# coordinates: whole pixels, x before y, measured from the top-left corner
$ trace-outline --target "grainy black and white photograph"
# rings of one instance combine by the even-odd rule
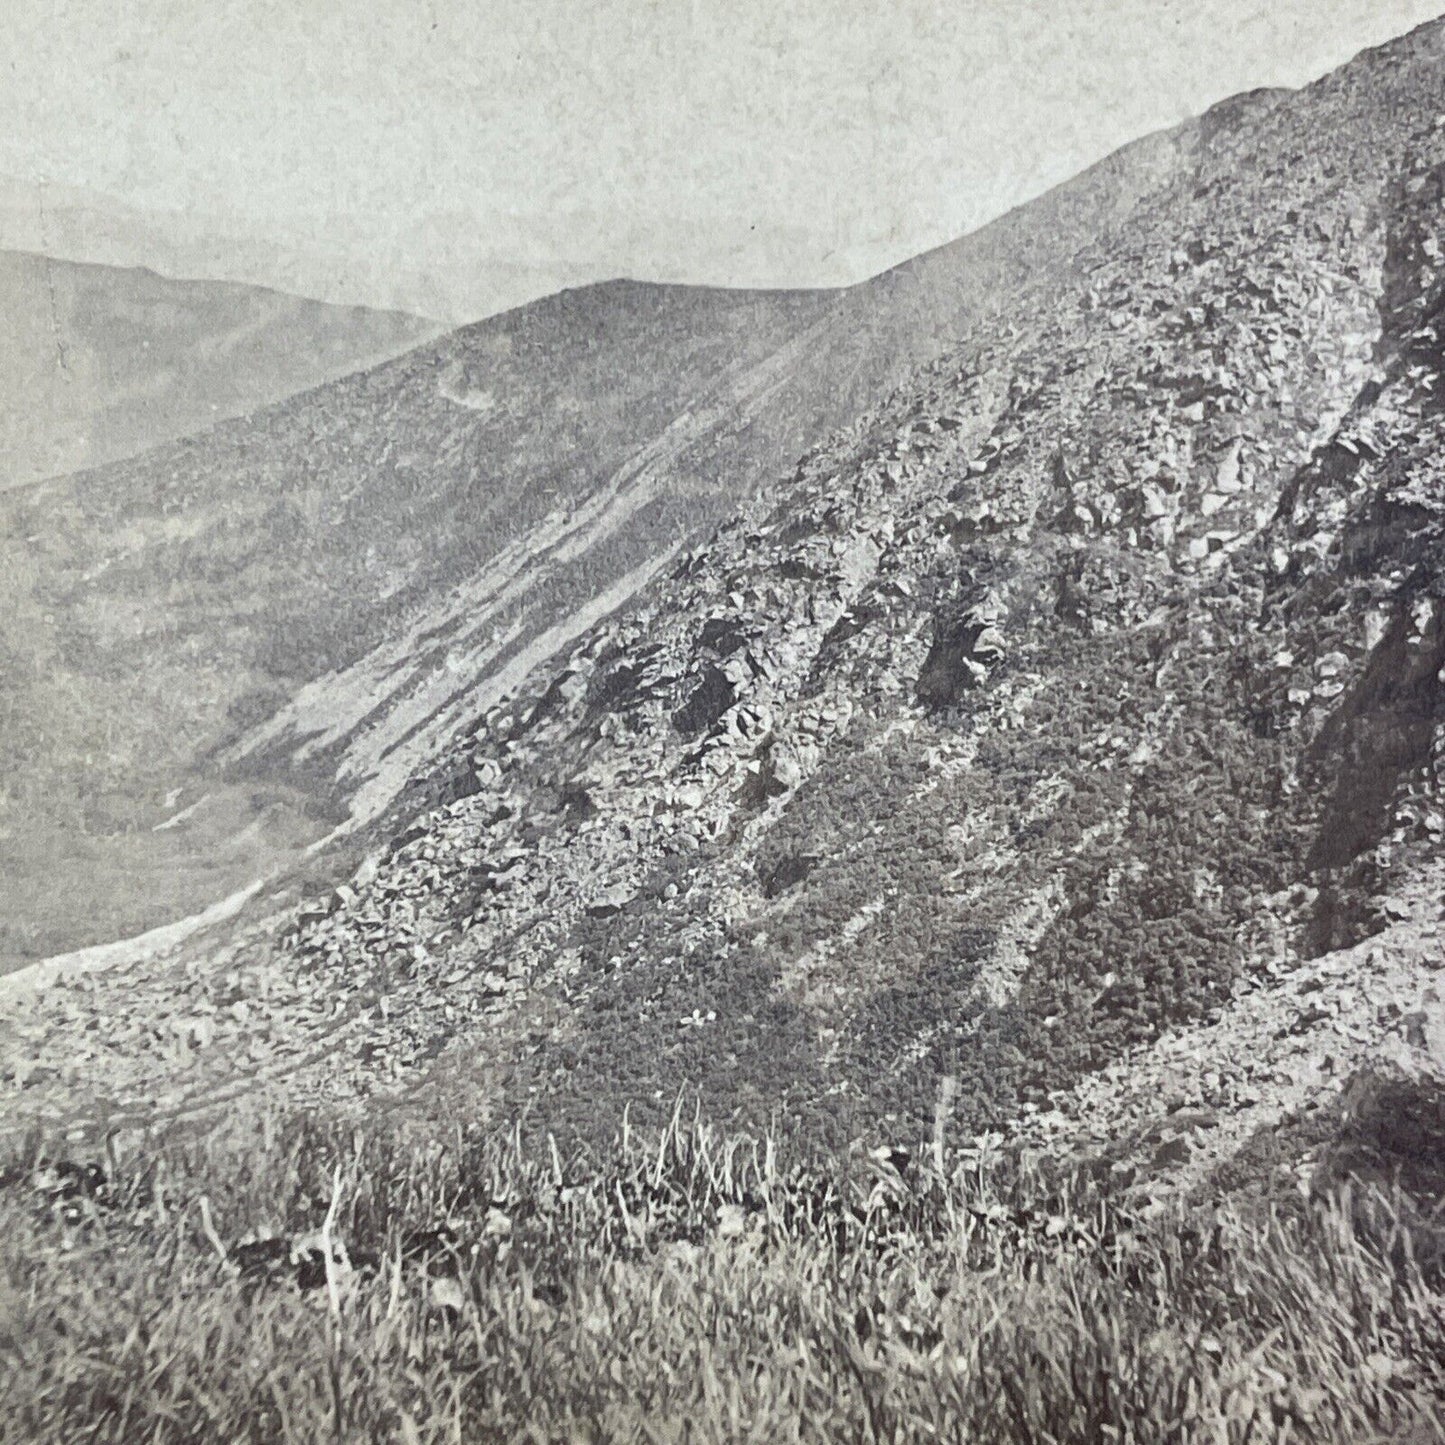
[[[1445,20],[1432,0],[410,0],[4,0],[0,97],[0,1442],[634,1445],[1434,1445],[1445,1438]]]

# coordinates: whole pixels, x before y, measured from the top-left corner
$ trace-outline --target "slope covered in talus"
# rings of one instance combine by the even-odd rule
[[[295,862],[322,836],[372,823],[409,778],[434,766],[469,709],[511,690],[639,588],[671,554],[721,520],[830,429],[849,420],[1005,296],[1033,264],[1066,268],[1098,215],[1125,214],[1183,163],[1199,139],[1194,126],[1141,142],[1057,192],[962,241],[846,293],[752,293],[614,283],[568,292],[465,329],[392,362],[113,466],[25,488],[0,500],[0,861],[9,889],[0,930],[0,968],[171,923]]]
[[[707,439],[749,427],[759,387],[750,373],[805,324],[817,300],[615,286],[568,294],[466,330],[390,363],[117,465],[27,488],[4,497],[4,864],[10,891],[1,953],[7,963],[124,935],[197,909],[269,870],[336,822],[330,758],[295,769],[285,743],[258,759],[244,740],[312,682],[338,674],[327,721],[358,732],[388,701],[367,684],[361,709],[346,715],[346,672],[383,639],[425,637],[411,663],[444,678],[460,610],[496,653],[514,646],[522,590],[539,625],[574,612],[708,503]],[[552,554],[576,530],[570,512],[626,484],[671,424],[705,454],[630,495],[631,536],[580,549],[567,567]],[[454,588],[487,589],[489,565],[503,586],[540,571],[490,613]],[[799,420],[787,413],[755,444],[764,457]],[[744,436],[736,460],[744,485],[751,469]],[[69,898],[63,910],[49,905],[57,880]]]
[[[1445,27],[1431,26],[1293,96],[1267,95],[1212,117],[1185,169],[1063,266],[1031,271],[1000,320],[965,328],[957,347],[799,463],[794,473],[501,704],[476,709],[470,736],[428,785],[451,803],[418,817],[343,888],[300,911],[281,943],[257,934],[184,971],[92,980],[41,1000],[8,1046],[36,1112],[66,1109],[69,1092],[46,1062],[64,1053],[87,1087],[106,1077],[117,1109],[213,1100],[230,1079],[277,1079],[290,1097],[395,1097],[402,1106],[475,1117],[515,1114],[552,1131],[611,1131],[622,1109],[667,1111],[680,1087],[699,1090],[713,1116],[755,1122],[778,1116],[811,1141],[926,1132],[941,1098],[957,1128],[975,1131],[1048,1106],[1056,1092],[1290,972],[1306,957],[1359,944],[1439,847],[1441,368]],[[1382,1035],[1425,984],[1418,948],[1368,1021]],[[1428,939],[1439,896],[1414,888],[1410,926]]]
[[[1440,342],[1444,33],[1438,25],[1216,133],[1192,174],[1086,253],[1074,287],[1042,286],[1013,311],[1011,335],[978,334],[849,438],[806,461],[795,486],[692,558],[651,612],[596,642],[529,712],[492,724],[477,754],[502,766],[501,793],[476,804],[492,829],[529,850],[472,912],[432,915],[473,925],[445,950],[445,976],[520,959],[557,981],[516,1015],[534,1033],[456,1049],[458,1078],[488,1077],[509,1107],[583,1126],[601,1098],[665,1104],[684,1083],[702,1090],[713,1113],[759,1118],[781,1105],[815,1137],[846,1138],[870,1126],[925,1132],[944,1077],[963,1127],[994,1125],[1167,1030],[1225,1005],[1244,977],[1356,941],[1387,922],[1378,904],[1439,847],[1437,732],[1441,719]],[[1419,990],[1428,976],[1429,948],[1413,955]],[[465,842],[465,825],[418,843]]]

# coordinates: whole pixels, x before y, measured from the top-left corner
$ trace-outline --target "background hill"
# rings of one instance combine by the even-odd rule
[[[414,316],[320,303],[253,286],[201,280],[173,280],[144,269],[86,264],[16,251],[0,251],[0,315],[5,319],[6,345],[0,359],[0,392],[7,400],[0,417],[0,490],[124,458],[398,354],[438,331],[436,324]]]

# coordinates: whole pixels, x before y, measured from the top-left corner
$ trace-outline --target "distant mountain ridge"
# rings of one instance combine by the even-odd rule
[[[0,321],[6,337],[0,364],[0,490],[119,460],[387,359],[437,333],[442,328],[424,318],[313,301],[260,287],[209,280],[176,280],[151,271],[61,260],[26,252],[0,250]]]

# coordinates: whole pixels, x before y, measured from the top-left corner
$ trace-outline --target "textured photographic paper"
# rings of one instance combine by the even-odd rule
[[[0,1441],[1430,1441],[1445,1435],[1445,954],[1445,22],[1415,0],[1057,0],[537,3],[10,0],[0,30],[0,1078]]]

